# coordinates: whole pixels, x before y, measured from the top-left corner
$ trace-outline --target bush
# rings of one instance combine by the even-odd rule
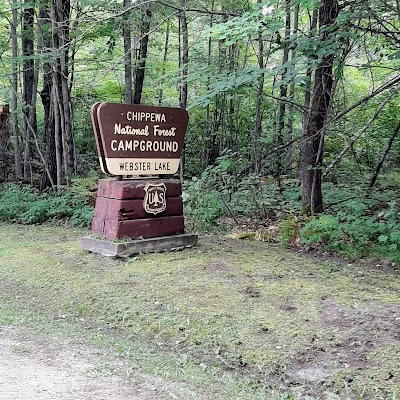
[[[196,221],[204,224],[217,225],[219,218],[223,216],[233,217],[237,216],[258,217],[276,219],[286,214],[289,209],[295,212],[300,210],[299,197],[299,188],[296,180],[287,181],[287,186],[282,188],[280,182],[270,176],[260,178],[259,176],[252,174],[241,176],[240,172],[243,168],[243,164],[235,152],[227,151],[218,158],[215,165],[207,167],[201,176],[185,183],[183,197],[186,213]]]
[[[93,206],[95,194],[94,188],[97,187],[97,181],[94,183],[95,178],[86,178],[84,179],[75,179],[71,187],[62,189],[59,193],[55,194],[53,192],[41,193],[29,185],[23,185],[12,183],[7,183],[0,186],[0,220],[16,222],[24,224],[39,224],[47,221],[68,220],[73,226],[84,227],[89,227],[92,219],[94,210]]]

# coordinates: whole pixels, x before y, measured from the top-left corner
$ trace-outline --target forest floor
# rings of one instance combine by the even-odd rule
[[[343,260],[318,258],[282,249],[272,244],[231,239],[216,235],[200,235],[199,246],[179,252],[140,255],[124,259],[107,258],[81,250],[79,240],[86,231],[52,226],[28,226],[0,223],[0,398],[6,400],[173,399],[400,399],[400,286],[399,271],[369,263],[349,263]]]

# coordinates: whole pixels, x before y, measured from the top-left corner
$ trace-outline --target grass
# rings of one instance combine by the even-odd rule
[[[2,223],[0,227],[0,325],[31,326],[40,334],[67,335],[77,340],[81,337],[126,362],[126,373],[133,381],[143,374],[158,377],[167,382],[183,385],[189,390],[179,398],[242,399],[304,399],[309,398],[394,399],[400,386],[398,367],[400,360],[399,328],[400,322],[400,284],[397,271],[332,261],[324,261],[287,251],[265,243],[233,240],[217,236],[201,236],[199,246],[180,252],[143,255],[123,260],[115,260],[84,252],[78,242],[84,231],[48,226],[29,227]]]

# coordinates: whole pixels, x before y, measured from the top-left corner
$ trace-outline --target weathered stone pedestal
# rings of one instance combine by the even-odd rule
[[[175,235],[139,240],[135,240],[123,242],[116,242],[98,239],[94,237],[89,236],[81,238],[81,244],[84,249],[93,252],[106,256],[117,257],[126,257],[135,254],[179,250],[196,245],[198,241],[198,236],[195,234],[178,234],[180,235]]]
[[[94,217],[92,223],[92,236],[84,237],[81,242],[82,247],[87,250],[110,256],[123,256],[143,252],[153,252],[179,249],[196,245],[198,238],[195,234],[185,234],[184,225],[181,182],[176,179],[168,179],[164,180],[156,179],[138,179],[126,180],[104,179],[99,181]],[[146,192],[148,185],[154,186],[161,185],[165,190],[157,201],[164,204],[164,211],[154,211],[145,204],[149,202]]]

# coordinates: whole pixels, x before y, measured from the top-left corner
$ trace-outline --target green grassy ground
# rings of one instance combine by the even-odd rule
[[[201,236],[199,246],[180,252],[153,254],[115,260],[88,253],[81,249],[79,239],[85,231],[48,226],[25,226],[0,223],[0,325],[28,326],[40,334],[68,335],[91,343],[126,361],[126,374],[133,380],[141,373],[161,378],[167,382],[184,384],[193,391],[198,399],[396,399],[400,388],[400,280],[396,270],[318,259],[287,251],[265,243],[240,241],[216,236]]]

